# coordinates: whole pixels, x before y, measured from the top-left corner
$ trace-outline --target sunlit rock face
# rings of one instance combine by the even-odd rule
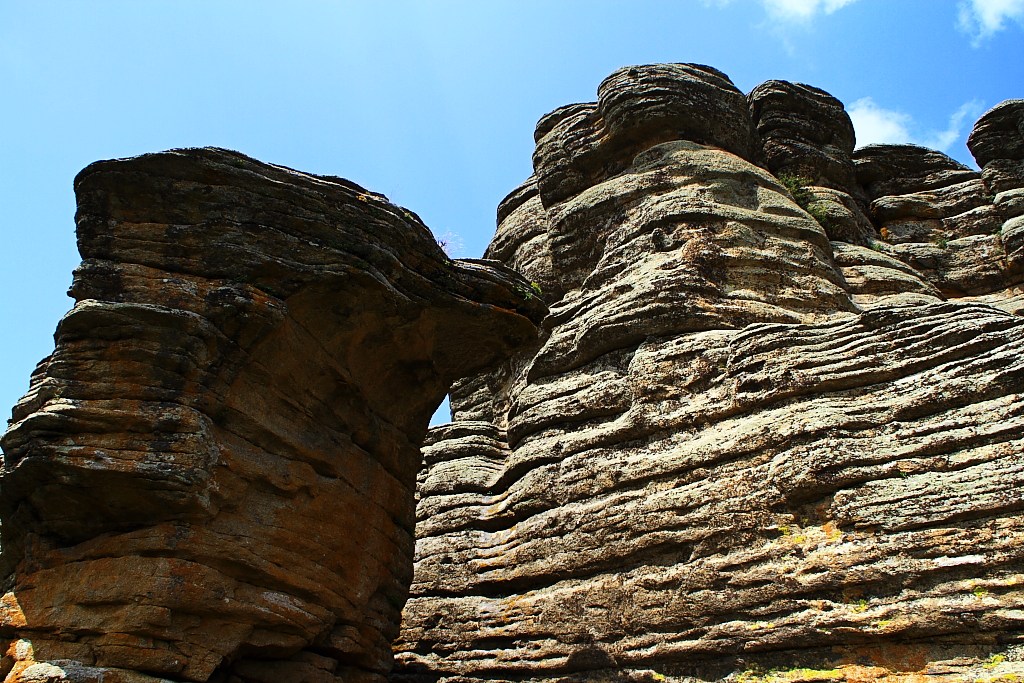
[[[1003,104],[982,117],[972,137],[980,174],[937,152],[910,146],[873,146],[854,152],[853,130],[840,102],[816,88],[771,80],[744,97],[723,73],[691,64],[623,68],[600,84],[597,102],[562,107],[539,122],[533,176],[503,202],[489,255],[524,273],[551,307],[538,341],[495,368],[460,381],[452,391],[453,421],[428,434],[418,488],[415,573],[396,650],[395,681],[859,680],[918,675],[977,681],[1024,673],[1024,324],[1013,206],[1023,137],[1020,104]]]
[[[498,263],[451,261],[415,215],[345,180],[300,173],[223,150],[181,150],[91,165],[76,178],[78,241],[83,260],[70,291],[77,303],[58,325],[55,352],[40,364],[2,442],[2,558],[7,592],[0,604],[0,632],[10,641],[1,669],[9,682],[66,681],[374,681],[386,674],[412,570],[415,477],[429,417],[454,379],[479,370],[533,339],[544,309],[527,282]]]

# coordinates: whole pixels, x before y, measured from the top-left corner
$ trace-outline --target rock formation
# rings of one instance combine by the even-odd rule
[[[840,101],[813,87],[771,80],[743,96],[725,74],[703,65],[669,64],[620,69],[599,85],[597,101],[559,108],[537,124],[533,176],[502,202],[488,260],[450,261],[415,215],[341,178],[307,175],[219,149],[182,150],[90,165],[77,178],[80,266],[70,290],[77,303],[57,328],[55,353],[40,364],[2,442],[0,634],[8,640],[0,670],[7,683],[288,682],[383,681],[395,656],[394,683],[875,680],[1016,681],[1024,671],[1024,99],[1004,102],[981,117],[968,141],[982,172],[913,144],[855,147],[853,127]],[[453,422],[426,432],[428,417],[450,387]]]
[[[2,442],[2,562],[6,593],[0,603],[0,631],[10,642],[0,669],[8,682],[138,683],[156,680],[258,682],[374,681],[386,674],[412,569],[415,479],[428,420],[454,379],[485,367],[532,339],[545,309],[524,279],[494,262],[448,260],[418,217],[343,179],[303,174],[219,149],[175,151],[91,165],[76,178],[78,240],[83,260],[70,291],[77,303],[58,325],[55,353],[40,364]]]
[[[981,174],[931,149],[885,144],[854,151],[853,129],[841,103],[816,88],[771,80],[744,96],[717,70],[689,64],[622,68],[599,85],[597,102],[559,108],[537,124],[534,175],[500,205],[498,229],[488,253],[537,283],[551,309],[536,344],[457,384],[451,394],[453,420],[428,435],[418,487],[415,575],[396,648],[396,682],[492,681],[833,680],[911,680],[921,674],[948,680],[1012,680],[1024,674],[1024,261],[1024,101],[1006,102],[981,117],[970,140]]]
[[[1024,187],[1024,100],[1018,99],[1004,102],[986,113],[977,123],[968,140],[968,145],[982,169],[982,179],[988,195],[1001,212],[1004,222],[999,232],[1009,264],[1018,270],[1024,267]]]

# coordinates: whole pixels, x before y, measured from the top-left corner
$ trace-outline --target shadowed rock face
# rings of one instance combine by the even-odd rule
[[[853,152],[852,130],[839,102],[815,88],[771,80],[743,98],[722,73],[692,64],[623,68],[601,83],[598,102],[560,108],[538,124],[533,176],[500,205],[498,230],[488,252],[539,284],[551,308],[537,343],[494,368],[458,382],[452,392],[453,422],[430,431],[418,485],[416,570],[396,649],[397,681],[585,681],[881,679],[899,673],[987,679],[1024,673],[1024,457],[1024,318],[1007,198],[995,200],[990,176],[1013,192],[1007,159],[1015,164],[1020,107],[1001,105],[981,119],[971,148],[987,150],[981,175],[939,153],[912,146],[876,146]],[[793,195],[773,173],[805,177]]]
[[[13,642],[2,666],[10,681],[141,681],[145,680],[288,681],[376,680],[391,667],[390,647],[412,572],[414,484],[428,419],[453,380],[499,360],[532,338],[545,309],[523,279],[495,262],[448,260],[416,216],[341,178],[307,175],[223,150],[176,151],[92,164],[76,178],[78,239],[83,260],[70,291],[77,303],[57,327],[55,353],[40,364],[2,442],[2,556],[7,592],[0,606],[0,629]]]
[[[855,141],[853,125],[841,102],[822,90],[805,85],[773,80],[758,86],[747,96],[752,122],[761,142],[761,158],[765,167],[776,175],[789,174],[805,177],[815,185],[832,187],[845,192],[858,192],[851,157]]]

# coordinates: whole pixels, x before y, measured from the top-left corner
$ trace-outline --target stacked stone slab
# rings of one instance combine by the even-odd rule
[[[622,68],[599,85],[597,103],[564,106],[539,122],[533,176],[503,202],[489,255],[511,265],[538,285],[551,308],[538,341],[495,368],[458,382],[452,392],[452,421],[428,435],[418,487],[416,569],[396,649],[396,681],[904,680],[911,675],[986,679],[1024,674],[1024,457],[1024,321],[1019,314],[1020,271],[1006,258],[1005,197],[996,202],[988,190],[996,177],[1011,192],[1009,142],[991,143],[981,176],[937,152],[902,145],[853,149],[852,128],[839,103],[821,90],[772,80],[744,97],[722,73],[696,64]],[[973,149],[1015,130],[999,106],[975,128]]]
[[[984,114],[977,123],[968,140],[968,146],[982,168],[982,180],[994,203],[1001,212],[1004,221],[999,233],[1009,264],[1017,270],[1024,268],[1024,217],[1024,169],[1024,100],[1018,99],[1003,102]]]
[[[879,250],[911,266],[948,297],[990,293],[1001,289],[1008,280],[1006,254],[999,232],[1002,224],[1002,212],[987,192],[979,174],[941,153],[912,145],[873,145],[858,151],[855,156],[859,178],[871,201],[870,212],[882,238],[877,244]]]

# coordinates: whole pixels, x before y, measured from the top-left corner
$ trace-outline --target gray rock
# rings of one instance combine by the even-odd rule
[[[855,152],[858,177],[872,201],[869,212],[887,253],[904,261],[918,271],[947,296],[960,296],[993,294],[1024,281],[1020,268],[1009,256],[1003,241],[999,238],[1008,208],[1016,205],[1013,195],[1004,195],[998,204],[980,175],[941,153],[912,145],[874,145]]]
[[[983,114],[976,123],[967,141],[967,145],[979,165],[984,167],[999,159],[1024,160],[1024,99],[1005,100]]]
[[[1004,221],[998,231],[1006,256],[1007,268],[1017,276],[1016,283],[1021,281],[1020,275],[1024,270],[1024,256],[1021,218],[1024,214],[1024,100],[1008,100],[986,112],[976,124],[968,140],[968,145],[978,161],[983,166],[982,179],[992,194],[994,203]]]
[[[534,157],[535,172],[543,203],[547,205],[569,197],[599,181],[623,170],[649,141],[683,139],[718,146],[749,160],[753,154],[753,137],[745,99],[726,76],[713,68],[688,64],[663,64],[622,68],[607,78],[598,87],[598,103],[572,105],[561,108],[541,119],[535,132],[537,147]]]

